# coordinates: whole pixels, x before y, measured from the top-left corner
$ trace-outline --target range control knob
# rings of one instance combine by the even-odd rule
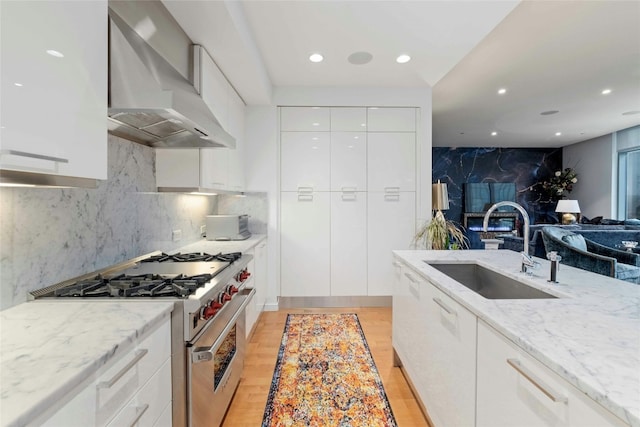
[[[216,314],[219,309],[213,306],[213,302],[210,300],[207,304],[200,309],[200,319],[205,320],[207,320],[211,318]]]
[[[223,304],[232,299],[231,295],[225,292],[221,292],[219,295],[219,301]]]
[[[246,280],[250,277],[251,273],[247,271],[247,269],[242,270],[239,275],[240,282],[244,282]]]

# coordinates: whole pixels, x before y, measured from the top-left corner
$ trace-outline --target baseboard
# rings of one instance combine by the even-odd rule
[[[278,311],[279,309],[279,304],[277,303],[266,303],[264,306],[263,311]]]
[[[279,308],[322,308],[345,307],[390,307],[392,304],[392,296],[331,296],[327,297],[279,297]]]

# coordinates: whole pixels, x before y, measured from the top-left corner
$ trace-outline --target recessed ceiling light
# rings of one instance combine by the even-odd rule
[[[491,134],[492,136],[496,136],[497,134],[496,130],[495,132],[494,130]]]
[[[555,136],[560,136],[563,134],[561,132],[557,132],[556,131]]]
[[[14,86],[21,87],[23,86],[23,84],[16,82],[15,81]]]
[[[312,140],[316,141],[320,139],[317,137],[312,137]]]
[[[369,63],[372,59],[373,57],[371,53],[363,51],[359,52],[356,52],[349,55],[348,60],[351,64],[357,65],[361,65]]]
[[[314,126],[318,126],[321,124],[317,122],[315,122],[311,124]]]
[[[401,64],[409,62],[411,59],[411,57],[409,55],[405,54],[401,54],[396,58],[396,62]]]
[[[628,111],[621,114],[623,115],[631,115],[640,114],[640,110],[631,110],[633,111]]]
[[[603,95],[607,95],[611,93],[613,91],[610,89],[606,89],[602,90],[601,94]]]
[[[354,136],[353,139],[359,139],[359,136]]]
[[[560,111],[558,110],[547,110],[549,111],[544,111],[539,114],[541,115],[551,115],[556,114]]]
[[[501,95],[505,94],[507,91],[507,89],[505,88],[500,88],[497,93]]]
[[[314,53],[309,56],[309,60],[312,62],[317,63],[323,61],[323,55],[322,55],[318,53]]]
[[[46,53],[50,55],[55,57],[62,58],[64,57],[64,54],[56,50],[51,49],[46,51]]]

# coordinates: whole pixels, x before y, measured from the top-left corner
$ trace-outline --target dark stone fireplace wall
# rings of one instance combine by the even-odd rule
[[[463,183],[500,182],[516,182],[517,202],[523,206],[529,214],[532,222],[555,222],[554,206],[547,206],[536,202],[538,195],[528,189],[533,185],[553,175],[555,171],[562,169],[562,148],[459,148],[435,147],[432,149],[433,159],[432,177],[434,183],[439,180],[447,184],[450,204],[450,209],[443,212],[446,218],[461,223],[464,211]]]

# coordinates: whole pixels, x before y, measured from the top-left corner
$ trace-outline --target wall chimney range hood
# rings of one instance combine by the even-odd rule
[[[223,129],[219,122],[188,80],[184,77],[115,12],[110,7],[109,12],[109,93],[108,124],[109,132],[120,137],[153,147],[174,148],[205,148],[218,147],[235,148],[235,139]]]

